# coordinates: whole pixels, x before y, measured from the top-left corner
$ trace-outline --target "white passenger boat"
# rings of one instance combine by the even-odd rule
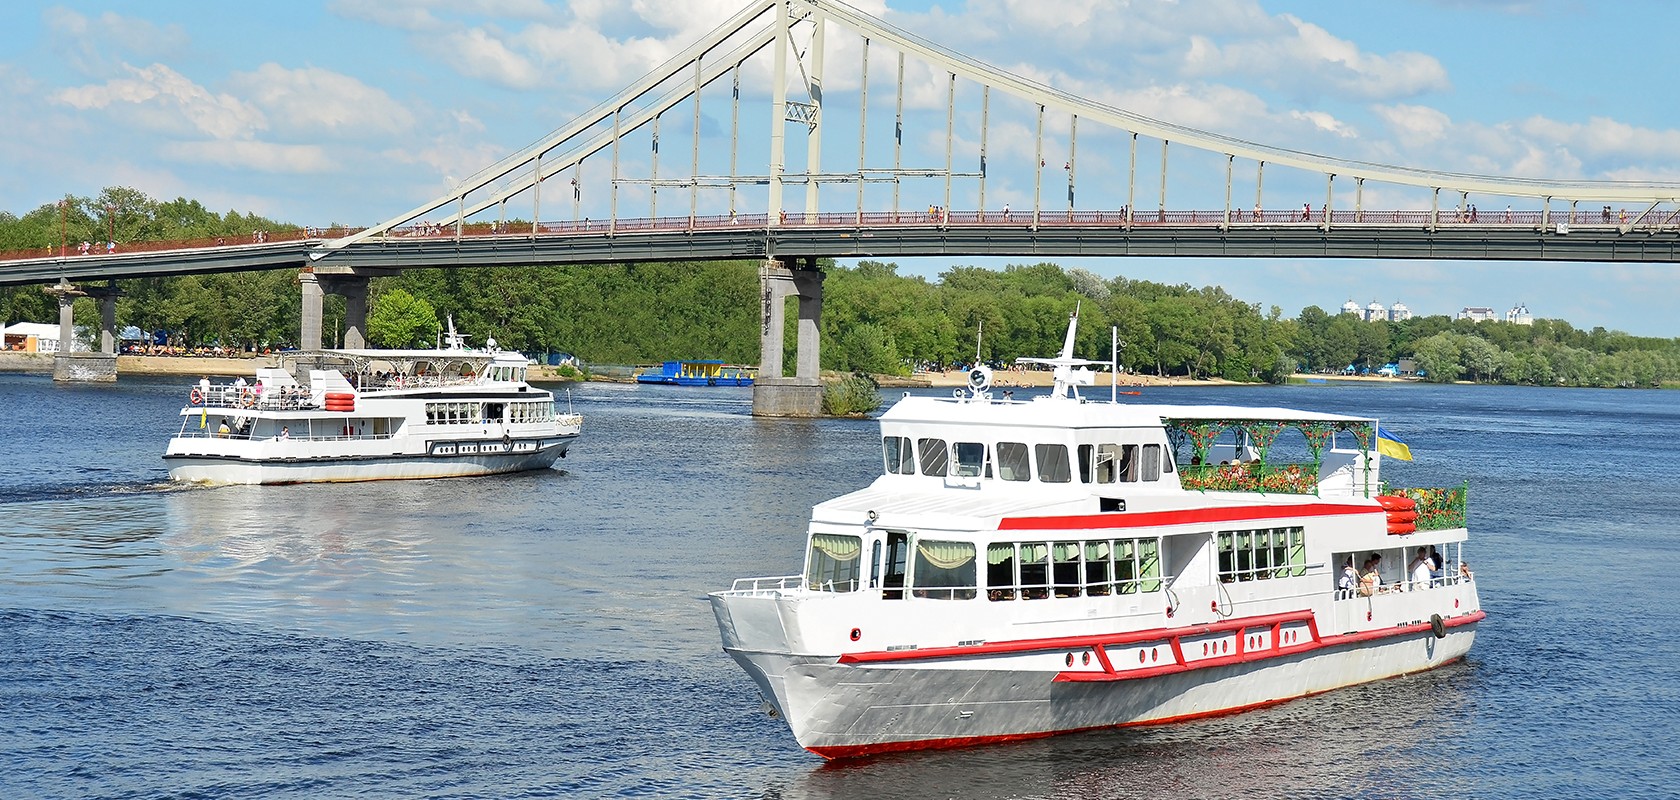
[[[724,645],[804,747],[828,758],[1021,739],[1092,729],[1171,722],[1234,712],[1447,664],[1465,656],[1484,615],[1464,556],[1466,488],[1400,489],[1383,487],[1375,419],[1274,408],[1145,405],[1079,396],[1092,375],[1072,353],[1075,317],[1060,358],[1039,361],[1056,368],[1051,395],[1023,401],[992,396],[985,368],[972,373],[970,391],[951,398],[907,396],[880,417],[883,473],[870,486],[816,505],[808,528],[803,575],[744,579],[710,597]],[[1340,576],[1370,566],[1349,584]]]
[[[333,350],[284,353],[279,367],[257,369],[254,381],[212,384],[206,379],[190,390],[180,429],[164,454],[171,480],[217,484],[260,484],[472,476],[549,468],[581,432],[581,416],[557,409],[553,394],[526,383],[527,359],[518,353],[447,350]]]

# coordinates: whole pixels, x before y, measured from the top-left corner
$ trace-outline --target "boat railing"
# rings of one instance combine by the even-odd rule
[[[732,594],[747,594],[752,595],[771,594],[783,591],[801,589],[804,585],[804,575],[792,575],[790,576],[739,578],[734,581],[730,590]]]
[[[1403,488],[1384,485],[1381,494],[1407,497],[1414,501],[1416,514],[1415,528],[1420,531],[1453,529],[1466,527],[1468,481],[1456,487],[1424,488]]]
[[[249,441],[276,441],[283,438],[295,440],[316,442],[331,441],[362,441],[387,440],[395,438],[395,434],[391,433],[361,434],[362,433],[346,434],[336,432],[329,435],[310,435],[308,431],[289,432],[283,437],[278,434],[259,435],[233,430],[223,433],[217,428],[198,428],[188,424],[176,437],[182,439],[219,439]]]
[[[1181,486],[1186,490],[1199,491],[1239,491],[1314,495],[1318,494],[1319,480],[1318,470],[1314,465],[1303,463],[1262,464],[1255,462],[1237,462],[1233,463],[1180,465],[1178,469]]]
[[[300,386],[285,386],[270,388],[260,388],[255,384],[211,384],[207,389],[202,385],[194,386],[189,393],[190,405],[208,408],[225,408],[279,410],[298,410],[318,407],[308,390]]]

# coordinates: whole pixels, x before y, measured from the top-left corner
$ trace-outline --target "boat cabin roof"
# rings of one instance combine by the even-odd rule
[[[1023,400],[964,398],[906,397],[881,415],[882,424],[987,424],[1068,428],[1107,427],[1160,427],[1168,421],[1182,422],[1243,420],[1248,421],[1353,423],[1375,424],[1375,419],[1285,408],[1217,405],[1174,405],[1117,403],[1050,396]]]

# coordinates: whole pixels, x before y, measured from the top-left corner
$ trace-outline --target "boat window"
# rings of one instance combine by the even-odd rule
[[[907,437],[888,436],[883,438],[883,446],[886,474],[915,474],[915,465],[910,441]]]
[[[908,552],[908,533],[893,531],[887,534],[887,550],[884,561],[883,594],[883,599],[902,599],[904,595],[905,576]]]
[[[1161,460],[1162,464],[1161,469],[1162,473],[1167,474],[1171,474],[1175,472],[1174,460],[1173,453],[1171,448],[1163,448],[1161,452],[1162,457]]]
[[[870,559],[871,571],[869,582],[869,588],[879,588],[881,583],[882,567],[881,559],[882,547],[882,540],[876,539],[872,542]]]
[[[1120,451],[1117,473],[1118,480],[1122,482],[1135,482],[1139,480],[1138,449],[1137,445],[1131,444],[1120,445]]]
[[[1303,527],[1273,529],[1222,531],[1217,534],[1219,577],[1220,582],[1246,581],[1304,575],[1306,571],[1306,557]]]
[[[1141,480],[1146,481],[1157,481],[1161,478],[1162,448],[1159,444],[1147,444],[1142,447],[1141,468]]]
[[[807,587],[815,591],[849,592],[857,590],[860,573],[861,537],[819,533],[812,535],[807,569]]]
[[[1021,597],[1028,600],[1047,598],[1049,591],[1049,545],[1045,543],[1022,543],[1019,548]]]
[[[943,476],[948,472],[949,456],[945,440],[933,438],[918,439],[918,455],[921,465],[922,474],[929,476]]]
[[[1120,445],[1109,443],[1097,445],[1094,468],[1094,483],[1113,483],[1117,481],[1120,455]]]
[[[953,444],[953,448],[956,462],[956,475],[960,477],[976,477],[980,476],[985,465],[986,448],[984,444],[975,442],[958,442]]]
[[[1121,539],[1114,542],[1114,559],[1116,591],[1121,594],[1134,594],[1138,592],[1137,548],[1135,539]]]
[[[1085,591],[1088,596],[1105,596],[1110,594],[1111,572],[1111,561],[1110,556],[1112,549],[1109,542],[1101,540],[1086,543],[1084,556],[1085,572]]]
[[[1060,444],[1036,444],[1034,448],[1038,464],[1039,478],[1040,482],[1070,482],[1071,478],[1067,447]]]
[[[1089,444],[1078,445],[1079,471],[1080,481],[1084,483],[1094,483],[1094,446]]]
[[[1054,564],[1053,571],[1055,597],[1077,597],[1081,595],[1082,582],[1081,567],[1081,546],[1076,542],[1058,542],[1053,547]]]
[[[1113,586],[1116,593],[1126,595],[1159,591],[1161,587],[1159,554],[1159,543],[1157,539],[1113,539],[1111,551],[1113,559]],[[1094,578],[1088,584],[1097,583]]]
[[[912,574],[914,596],[935,599],[973,599],[976,595],[977,567],[975,557],[975,544],[968,542],[921,540],[915,546],[915,562]]]
[[[987,577],[988,599],[993,601],[1010,600],[1016,598],[1015,561],[1015,546],[1011,543],[990,543],[987,549]]]
[[[1007,481],[1030,481],[1029,451],[1026,444],[1015,442],[1000,442],[997,446],[998,478]]]

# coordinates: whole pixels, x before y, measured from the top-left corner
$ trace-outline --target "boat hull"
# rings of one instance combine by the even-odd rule
[[[166,455],[171,481],[214,485],[239,485],[338,482],[466,477],[547,469],[563,456],[575,435],[556,440],[550,439],[532,451],[439,455],[435,453],[275,458],[174,454]]]
[[[836,657],[806,656],[726,648],[788,724],[802,747],[826,758],[849,758],[896,751],[951,747],[1033,738],[1086,730],[1169,723],[1232,713],[1345,687],[1435,668],[1461,659],[1473,644],[1478,614],[1436,636],[1427,626],[1373,640],[1365,637],[1265,659],[1147,677],[1102,681],[1058,681],[1059,671],[978,668],[974,661],[942,665],[937,661],[903,666],[839,664]]]

